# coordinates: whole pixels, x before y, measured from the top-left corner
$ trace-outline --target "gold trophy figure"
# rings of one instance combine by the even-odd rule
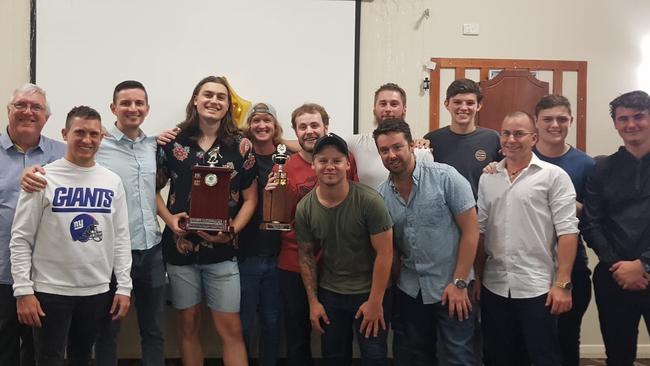
[[[292,230],[291,219],[291,215],[293,196],[288,192],[287,181],[287,173],[282,169],[288,158],[286,146],[280,143],[277,147],[277,151],[272,157],[273,162],[278,165],[278,170],[274,172],[274,176],[278,183],[277,187],[270,191],[264,191],[263,205],[263,221],[259,228],[265,230],[284,231],[288,231]]]

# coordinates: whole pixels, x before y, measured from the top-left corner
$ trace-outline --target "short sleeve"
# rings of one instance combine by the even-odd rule
[[[471,186],[468,180],[465,178],[452,167],[447,172],[444,183],[444,188],[445,200],[453,215],[458,215],[477,205],[476,204]]]
[[[366,219],[366,224],[370,235],[374,235],[389,230],[393,225],[390,215],[381,196],[377,193],[373,191],[371,196],[368,200],[364,212]]]

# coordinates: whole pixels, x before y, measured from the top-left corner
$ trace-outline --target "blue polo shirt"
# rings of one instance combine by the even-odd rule
[[[156,156],[157,146],[155,136],[146,136],[141,130],[138,138],[132,140],[122,133],[114,124],[108,131],[108,134],[103,140],[95,158],[96,162],[118,175],[122,181],[126,194],[132,250],[145,250],[151,248],[161,242],[161,234],[156,215]]]
[[[401,266],[399,279],[397,285],[404,292],[415,299],[421,290],[424,305],[440,302],[445,287],[452,282],[457,261],[460,231],[455,221],[455,216],[473,208],[476,204],[469,182],[452,167],[448,165],[429,161],[417,157],[415,169],[413,173],[413,186],[407,201],[402,198],[395,188],[390,178],[379,186],[378,190],[384,199],[394,224],[393,231],[394,241],[401,253]],[[471,272],[467,282],[474,277]]]
[[[41,135],[38,146],[26,152],[21,151],[15,147],[8,134],[8,133],[0,135],[0,219],[0,284],[14,284],[11,273],[9,245],[11,237],[11,231],[17,202],[20,191],[20,180],[24,168],[35,165],[45,165],[64,156],[66,151],[66,144]]]

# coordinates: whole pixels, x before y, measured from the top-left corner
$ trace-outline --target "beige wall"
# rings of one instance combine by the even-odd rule
[[[417,136],[421,136],[428,131],[428,97],[418,87],[426,74],[423,68],[425,61],[432,57],[513,58],[535,59],[588,60],[587,150],[592,155],[612,153],[621,142],[608,117],[607,103],[620,93],[639,88],[650,90],[650,24],[647,20],[650,15],[650,3],[646,0],[626,0],[619,2],[603,0],[549,0],[542,2],[503,0],[468,0],[460,2],[424,0],[401,1],[393,0],[362,1],[360,84],[360,131],[367,132],[372,130],[372,99],[374,90],[383,83],[390,81],[399,83],[408,93],[407,118]],[[603,354],[603,348],[593,299],[583,322],[582,351],[584,355],[598,356]],[[462,36],[462,23],[480,23],[479,36]],[[650,345],[644,330],[640,339],[639,356],[650,357]],[[430,18],[417,23],[425,9],[430,9]],[[443,75],[443,90],[454,77]],[[441,125],[448,124],[447,111],[441,114]],[[567,81],[564,88],[567,94],[576,92]],[[644,68],[648,70],[644,79],[640,79],[639,74]],[[592,256],[590,261],[593,266],[597,260]]]
[[[13,90],[18,86],[29,81],[29,38],[30,32],[29,1],[25,0],[13,1],[3,1],[0,1],[0,49],[3,49],[0,59],[0,105],[2,105],[2,118],[0,118],[0,129],[3,133],[7,123],[5,110],[6,103],[10,97]]]
[[[423,63],[431,57],[516,58],[584,60],[589,62],[588,87],[588,152],[593,155],[612,153],[619,143],[607,113],[607,103],[620,93],[639,88],[650,89],[650,24],[647,20],[650,15],[650,3],[646,0],[624,0],[617,2],[605,0],[587,0],[530,2],[509,0],[446,2],[427,0],[377,0],[362,2],[362,20],[360,78],[360,102],[361,132],[372,131],[372,93],[382,82],[393,81],[399,83],[408,93],[408,119],[418,137],[428,131],[428,97],[418,89],[424,74]],[[0,1],[0,46],[3,51],[0,60],[0,100],[6,101],[14,87],[29,80],[29,0],[17,1]],[[591,356],[602,355],[602,344],[593,303],[583,323],[583,354]],[[131,357],[138,353],[134,339],[136,331],[131,313],[131,321],[124,327],[122,355]],[[480,36],[461,36],[462,23],[480,23]],[[650,345],[645,333],[640,340],[639,356],[650,357]],[[430,17],[417,24],[424,9],[430,9]],[[168,355],[176,354],[176,344],[170,338]],[[175,324],[170,314],[167,329],[173,329]],[[2,116],[0,126],[4,129],[7,117]],[[444,112],[442,125],[446,124]]]

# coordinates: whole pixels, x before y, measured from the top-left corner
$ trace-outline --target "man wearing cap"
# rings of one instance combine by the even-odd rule
[[[280,313],[281,309],[280,290],[277,261],[281,240],[279,231],[260,230],[264,205],[261,199],[264,195],[264,188],[274,165],[273,156],[282,139],[282,127],[278,121],[276,112],[272,105],[265,102],[254,104],[247,116],[243,134],[252,142],[257,171],[257,185],[259,201],[254,215],[240,234],[238,256],[241,286],[240,317],[249,360],[253,352],[252,334],[254,330],[255,318],[258,311],[261,325],[260,333],[258,358],[260,366],[276,366],[280,335]]]
[[[395,332],[395,364],[402,366],[420,366],[437,364],[437,359],[445,359],[449,365],[467,366],[476,364],[473,347],[474,323],[471,316],[473,312],[468,293],[468,285],[473,276],[471,272],[479,236],[479,231],[475,204],[470,185],[465,178],[449,165],[416,159],[413,150],[413,141],[408,123],[401,119],[386,119],[373,133],[385,167],[390,171],[390,177],[379,188],[394,223],[394,240],[401,256],[401,265],[394,304],[401,317],[401,332]],[[437,354],[437,344],[442,344],[447,351],[443,358]]]
[[[13,295],[12,287],[13,281],[11,274],[9,246],[16,205],[20,191],[20,177],[22,169],[34,164],[44,165],[62,157],[65,153],[66,145],[41,135],[42,130],[50,115],[50,111],[44,90],[33,84],[25,84],[14,91],[10,101],[7,105],[8,121],[6,132],[0,136],[0,165],[3,171],[0,180],[0,366],[34,365],[32,334],[30,328],[19,324],[16,311],[16,300]]]
[[[285,330],[287,349],[287,357],[286,361],[288,366],[307,366],[312,364],[311,343],[311,326],[309,318],[309,304],[301,277],[298,256],[298,244],[296,240],[295,221],[293,230],[281,233],[282,241],[278,262],[282,303],[285,314],[292,314],[284,317]],[[327,112],[322,106],[312,103],[307,103],[298,107],[292,112],[291,119],[292,127],[297,137],[301,150],[289,157],[283,168],[287,175],[287,194],[294,205],[291,217],[295,217],[295,204],[316,186],[317,178],[312,167],[314,146],[316,141],[327,133],[329,125],[329,116]],[[350,155],[350,168],[347,174],[348,180],[358,181],[354,156]],[[265,189],[272,190],[277,187],[277,180],[271,177]],[[352,354],[351,343],[347,353]]]
[[[313,328],[321,332],[321,348],[326,365],[349,365],[351,361],[348,351],[351,342],[352,330],[356,333],[363,365],[387,365],[386,328],[388,310],[383,304],[390,296],[385,296],[392,260],[392,223],[382,198],[375,190],[362,184],[348,181],[346,174],[350,167],[347,143],[337,135],[329,134],[319,139],[314,146],[312,166],[318,179],[318,185],[299,202],[296,212],[296,227],[301,273],[310,306],[310,318]],[[322,249],[320,279],[317,274],[315,255],[316,248]]]

